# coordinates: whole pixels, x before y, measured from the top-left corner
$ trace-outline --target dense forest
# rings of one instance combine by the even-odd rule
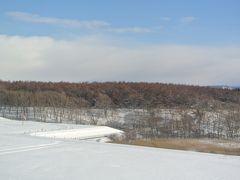
[[[198,107],[207,109],[216,107],[220,107],[240,106],[240,92],[238,89],[232,90],[209,87],[192,86],[155,83],[147,83],[141,82],[137,83],[129,82],[111,82],[99,83],[95,82],[91,83],[86,82],[80,83],[56,82],[58,83],[48,82],[14,81],[12,82],[7,81],[0,81],[0,105],[20,106],[31,107],[35,106],[42,107],[69,107],[80,108],[84,107],[89,108],[176,108],[181,107],[190,108],[194,108]]]

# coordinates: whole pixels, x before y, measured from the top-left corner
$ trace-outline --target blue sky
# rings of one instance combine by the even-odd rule
[[[85,1],[73,0],[68,1],[64,0],[53,0],[49,1],[45,0],[40,1],[22,0],[20,1],[17,0],[13,1],[0,1],[0,10],[1,14],[0,18],[1,26],[0,33],[12,35],[48,35],[58,37],[72,35],[92,34],[94,33],[103,34],[107,33],[101,29],[89,30],[73,27],[65,27],[46,24],[28,23],[20,21],[6,15],[7,12],[24,12],[34,14],[45,17],[53,17],[69,19],[84,20],[94,20],[105,21],[111,24],[112,27],[116,28],[139,27],[156,29],[151,33],[111,33],[113,36],[133,38],[140,41],[167,43],[196,44],[214,44],[218,43],[223,44],[238,44],[240,40],[239,31],[240,33],[240,1],[236,0],[205,0],[201,1],[187,0],[174,0],[170,1],[152,0],[123,0],[119,1],[105,0],[98,1],[98,0]],[[185,17],[194,17],[193,21],[188,23],[180,21]]]
[[[201,70],[197,78],[184,80],[191,75],[195,77],[198,75],[194,74],[188,73],[181,77],[177,72],[181,73],[182,69],[175,68],[176,61],[180,61],[171,56],[172,49],[179,53],[179,57],[189,59],[184,63],[193,64],[195,68],[200,64],[204,73],[207,67],[203,65],[210,64],[214,67],[224,64],[225,67],[229,57],[230,59],[229,68],[234,64],[240,68],[238,53],[240,41],[240,1],[236,0],[203,0],[199,1],[191,0],[123,0],[119,1],[107,0],[92,0],[88,1],[72,0],[43,0],[39,1],[31,0],[16,0],[6,1],[0,0],[0,35],[2,35],[2,42],[9,41],[9,38],[21,44],[21,41],[32,43],[32,38],[37,36],[36,45],[38,48],[34,52],[40,56],[40,60],[50,72],[51,68],[47,65],[49,52],[39,50],[45,42],[47,37],[51,40],[47,43],[50,47],[50,41],[55,43],[64,41],[72,45],[86,43],[93,48],[97,48],[96,43],[99,47],[114,48],[129,50],[126,48],[132,48],[132,52],[121,58],[127,59],[125,63],[131,62],[132,56],[137,57],[132,53],[140,51],[143,46],[150,51],[155,50],[156,56],[152,57],[153,61],[159,66],[159,70],[153,73],[149,70],[144,70],[141,66],[149,63],[147,53],[143,55],[146,59],[139,60],[141,65],[126,72],[117,70],[99,78],[100,71],[94,77],[86,76],[92,71],[87,71],[91,66],[86,66],[85,76],[81,75],[82,78],[73,78],[74,75],[78,75],[78,69],[75,74],[69,75],[67,71],[60,76],[51,72],[48,77],[42,77],[38,75],[33,75],[33,80],[52,80],[57,81],[62,80],[77,81],[81,81],[85,80],[92,81],[96,80],[101,81],[107,80],[152,81],[195,84],[227,84],[232,85],[239,84],[239,80],[234,77],[240,74],[236,71],[228,79],[222,76],[231,69],[220,67],[216,71],[220,73],[210,81],[208,77],[200,77]],[[220,54],[210,54],[209,56],[199,59],[201,52],[208,52],[205,54],[215,51],[220,52],[225,52],[223,59],[217,65],[215,59]],[[12,80],[19,78],[26,80],[31,79],[26,73],[26,69],[23,68],[21,72],[24,74],[21,78],[16,72],[14,76],[4,75],[1,79]],[[163,61],[170,61],[174,67],[167,72],[161,69]],[[73,62],[81,64],[87,60],[83,59],[91,59],[87,54],[84,58],[79,55]],[[163,57],[156,52],[163,51],[164,47],[170,54]],[[10,58],[8,61],[14,63],[19,63],[10,55],[4,55],[5,59]],[[119,53],[106,50],[99,50],[101,55],[105,52],[111,52],[113,57]],[[18,48],[18,44],[11,44],[8,46],[14,49]],[[35,59],[29,59],[28,63],[37,64]],[[39,73],[44,71],[43,65],[38,67]],[[63,51],[67,53],[71,57],[66,47]],[[0,60],[3,64],[7,64],[5,60]],[[145,75],[138,79],[140,73]],[[113,59],[109,62],[113,63],[117,60]],[[94,62],[92,67],[100,62]],[[189,49],[192,56],[188,55]],[[69,72],[73,70],[70,67]]]

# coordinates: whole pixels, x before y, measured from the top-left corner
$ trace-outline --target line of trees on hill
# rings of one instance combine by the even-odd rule
[[[91,83],[86,82],[82,83],[77,83],[59,82],[55,83],[51,82],[16,81],[12,82],[8,81],[0,81],[0,105],[31,107],[35,106],[40,107],[54,107],[95,108],[181,108],[200,108],[209,109],[220,106],[223,107],[240,106],[240,90],[235,90],[221,89],[209,87],[192,86],[168,84],[138,82],[140,83],[126,82],[111,82],[99,83],[95,82]]]

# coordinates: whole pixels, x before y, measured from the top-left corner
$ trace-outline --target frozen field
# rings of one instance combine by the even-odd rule
[[[8,120],[0,117],[0,179],[7,180],[48,180],[59,179],[64,180],[81,179],[126,180],[124,179],[135,180],[154,180],[228,180],[239,180],[240,160],[240,156],[230,156],[202,153],[172,150],[112,144],[100,143],[89,140],[78,140],[84,139],[83,135],[90,131],[93,135],[85,138],[97,138],[99,132],[104,133],[108,132],[115,133],[119,133],[111,128],[103,127],[93,130],[91,126],[86,126],[63,124],[52,124],[26,121],[23,125],[20,121]],[[61,135],[66,133],[72,138],[49,136],[53,134],[59,134]],[[72,136],[78,134],[77,140]],[[39,134],[42,136],[34,136]],[[51,133],[46,131],[52,131]]]

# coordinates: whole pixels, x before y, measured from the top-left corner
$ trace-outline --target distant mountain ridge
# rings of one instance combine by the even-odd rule
[[[210,86],[210,87],[222,89],[232,90],[236,90],[240,89],[240,86],[235,86],[221,85],[218,85],[214,86]]]

